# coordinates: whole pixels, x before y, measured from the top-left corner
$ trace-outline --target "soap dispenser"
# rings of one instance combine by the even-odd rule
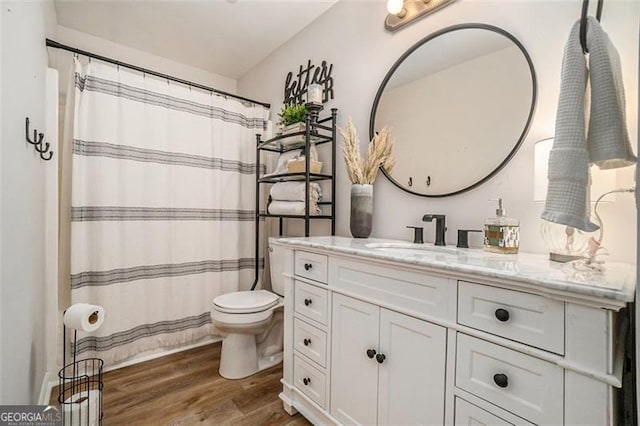
[[[484,250],[490,252],[506,254],[514,254],[518,252],[519,244],[519,220],[506,217],[506,211],[503,207],[503,201],[500,197],[499,199],[490,201],[498,201],[498,208],[496,211],[496,216],[486,219],[484,227]]]

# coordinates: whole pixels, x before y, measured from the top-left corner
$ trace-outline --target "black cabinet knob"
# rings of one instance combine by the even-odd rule
[[[506,388],[508,385],[508,376],[502,373],[498,373],[493,376],[494,383],[499,387],[502,388]]]
[[[305,306],[310,306],[312,304],[312,300],[310,299],[304,299],[304,302]]]
[[[309,263],[305,263],[304,265],[304,269],[307,271],[311,270],[313,265]]]
[[[381,364],[385,361],[386,357],[384,354],[377,354],[376,357],[376,361],[380,364]]]
[[[311,344],[311,340],[307,338],[306,337],[303,341],[303,342],[305,346],[309,346]]]
[[[303,378],[303,382],[305,386],[307,386],[311,383],[311,379],[309,378]]]
[[[368,357],[368,358],[373,359],[376,354],[376,350],[374,349],[367,349],[366,353]]]
[[[499,321],[504,322],[508,321],[510,317],[510,315],[508,311],[502,308],[500,308],[495,311],[495,316]]]

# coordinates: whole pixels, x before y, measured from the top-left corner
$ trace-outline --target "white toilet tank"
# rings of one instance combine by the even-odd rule
[[[291,251],[276,243],[273,244],[274,238],[269,238],[269,246],[270,268],[271,283],[272,291],[280,296],[284,296],[285,284],[285,279],[282,275],[283,272],[293,272],[288,270],[288,264],[290,263]]]

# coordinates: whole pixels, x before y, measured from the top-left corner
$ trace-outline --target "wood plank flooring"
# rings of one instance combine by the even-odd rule
[[[105,373],[103,399],[104,425],[274,425],[300,426],[311,424],[299,414],[290,417],[283,409],[278,395],[281,390],[282,364],[242,380],[226,380],[218,374],[221,343],[215,343]],[[53,390],[51,399],[54,404],[58,389]]]

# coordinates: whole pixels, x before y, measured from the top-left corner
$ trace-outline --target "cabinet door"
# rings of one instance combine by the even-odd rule
[[[332,307],[331,392],[331,414],[340,422],[346,424],[377,424],[377,414],[378,364],[374,356],[371,360],[367,355],[367,349],[378,350],[378,337],[380,308],[376,306],[334,293]]]
[[[446,328],[381,308],[380,327],[380,352],[386,356],[379,370],[379,409],[378,416],[379,424],[419,424],[442,425],[444,420],[445,369],[446,351]]]

